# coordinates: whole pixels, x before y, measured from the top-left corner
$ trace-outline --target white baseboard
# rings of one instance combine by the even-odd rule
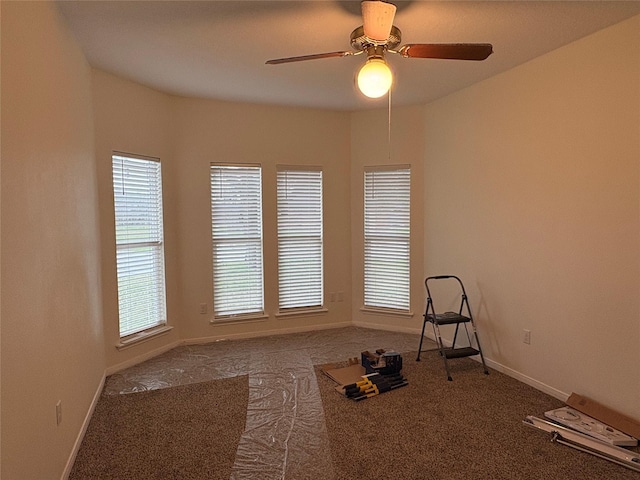
[[[398,325],[385,325],[376,323],[372,323],[360,321],[354,321],[349,324],[352,326],[386,331],[404,333],[421,335],[421,327],[417,328],[397,326]]]
[[[138,364],[162,354],[174,348],[183,344],[184,342],[180,340],[177,340],[166,345],[129,359],[116,365],[109,367],[105,370],[105,376],[108,376],[130,367],[134,366]]]
[[[82,424],[80,431],[79,431],[70,456],[69,457],[65,466],[61,479],[64,480],[68,479],[76,459],[79,450],[99,399],[103,389],[106,377],[104,374],[100,380]]]
[[[229,334],[225,334],[187,339],[182,342],[186,345],[194,345],[203,344],[226,340],[232,340],[254,338],[285,334],[312,332],[313,331],[335,329],[353,326],[353,322],[342,322],[320,325],[312,325],[259,331],[255,332],[249,332]]]
[[[569,394],[556,389],[522,373],[512,369],[485,357],[485,363],[490,367],[515,379],[564,402],[568,399]],[[478,358],[477,361],[481,361]]]

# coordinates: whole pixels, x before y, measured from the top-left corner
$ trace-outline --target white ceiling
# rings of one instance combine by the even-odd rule
[[[277,65],[264,65],[267,59],[345,50],[350,50],[349,35],[361,22],[359,1],[58,1],[60,7],[91,65],[168,93],[225,100],[346,110],[359,110],[386,106],[387,99],[366,99],[354,88],[354,74],[365,60],[364,56],[324,59]],[[640,13],[640,1],[480,1],[435,1],[393,2],[399,6],[394,23],[402,32],[402,43],[493,43],[494,53],[484,62],[416,59],[386,55],[397,77],[391,100],[396,105],[423,104],[509,69],[596,31]]]

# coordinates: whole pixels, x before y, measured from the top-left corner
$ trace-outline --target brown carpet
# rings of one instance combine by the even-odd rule
[[[235,460],[236,449],[245,425],[248,399],[248,376],[240,376],[234,378],[215,380],[206,382],[126,395],[103,395],[99,400],[69,478],[86,480],[131,479],[199,479],[228,480]]]
[[[550,441],[550,434],[523,425],[522,421],[528,414],[544,419],[544,412],[563,405],[560,401],[496,371],[487,376],[477,362],[467,358],[451,361],[453,382],[447,381],[442,360],[434,351],[422,355],[421,362],[415,362],[415,354],[403,354],[403,373],[409,382],[408,386],[358,402],[343,397],[334,390],[335,383],[317,369],[317,373],[337,480],[363,479],[478,480],[552,479],[557,480],[640,479],[640,474],[626,468]]]

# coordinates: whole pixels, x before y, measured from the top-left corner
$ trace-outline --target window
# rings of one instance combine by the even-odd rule
[[[117,272],[120,338],[125,337],[155,327],[166,324],[166,314],[162,193],[161,165],[158,159],[143,158],[124,154],[114,154],[112,158],[117,262]]]
[[[210,169],[211,204],[213,259],[214,315],[218,318],[260,314],[264,313],[263,276],[261,186],[261,167],[249,165],[223,165],[211,164]]]
[[[277,203],[279,310],[319,308],[323,305],[323,222],[322,199],[322,169],[287,167],[279,167],[277,175]]]
[[[409,311],[410,304],[410,170],[407,166],[369,168],[365,170],[364,228],[364,307],[385,308]]]

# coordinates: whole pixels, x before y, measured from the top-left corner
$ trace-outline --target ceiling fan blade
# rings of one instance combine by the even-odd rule
[[[390,35],[396,10],[396,6],[386,2],[378,0],[365,0],[361,2],[364,34],[370,39],[382,42],[386,42]]]
[[[269,60],[264,63],[271,65],[287,63],[310,60],[327,58],[338,57],[343,57],[347,56],[354,55],[354,52],[348,51],[335,51],[337,52],[332,52],[316,54],[300,56],[283,58]]]
[[[493,48],[491,44],[477,43],[479,44],[408,44],[401,47],[397,52],[405,57],[416,58],[450,59],[467,60],[475,60],[477,61],[484,60],[493,53]]]

